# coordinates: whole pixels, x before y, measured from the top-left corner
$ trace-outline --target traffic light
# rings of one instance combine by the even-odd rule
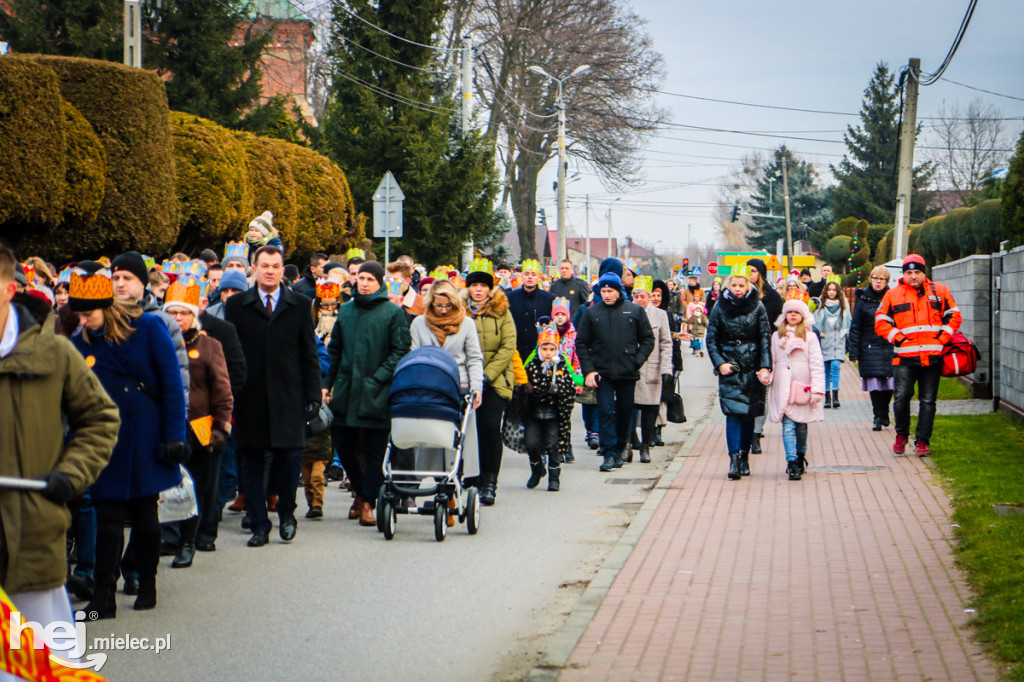
[[[736,204],[735,204],[731,212],[731,222],[736,222],[737,220],[738,215],[739,211],[739,207],[738,203]]]
[[[683,258],[682,261],[682,267],[684,275],[688,275],[690,270],[689,262],[689,258]]]

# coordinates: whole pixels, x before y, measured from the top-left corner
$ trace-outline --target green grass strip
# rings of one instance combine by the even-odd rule
[[[932,441],[934,466],[952,497],[957,545],[957,563],[964,571],[975,596],[972,605],[977,612],[972,621],[979,639],[1006,667],[1004,679],[1024,681],[1024,474],[1024,426],[1001,414],[971,416],[937,416]],[[992,505],[1006,505],[1001,513]]]
[[[937,400],[957,400],[972,399],[971,391],[956,378],[952,377],[941,377],[937,395]]]

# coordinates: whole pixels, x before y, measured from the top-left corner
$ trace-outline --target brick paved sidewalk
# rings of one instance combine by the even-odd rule
[[[752,476],[729,482],[723,419],[719,413],[697,428],[637,518],[642,530],[624,536],[617,574],[597,577],[567,624],[568,636],[552,643],[547,670],[530,677],[551,677],[557,669],[562,680],[993,680],[998,674],[966,629],[969,593],[953,562],[949,501],[923,460],[891,454],[892,428],[874,434],[870,428],[870,406],[851,367],[844,363],[839,411],[826,410],[826,422],[810,425],[809,472],[800,483],[786,480],[780,424],[767,424],[762,456],[750,456]]]

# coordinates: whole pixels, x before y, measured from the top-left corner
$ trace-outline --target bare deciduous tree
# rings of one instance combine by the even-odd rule
[[[994,171],[1006,164],[1009,154],[998,150],[1010,146],[1004,138],[1000,109],[986,104],[980,99],[974,99],[964,108],[955,103],[949,109],[943,104],[931,136],[937,149],[932,151],[931,159],[937,168],[936,181],[940,189],[954,190],[966,206],[974,203],[982,181]]]
[[[644,21],[627,9],[620,0],[457,0],[451,4],[448,38],[450,42],[467,32],[473,35],[477,58],[476,85],[486,113],[485,135],[495,143],[505,176],[504,197],[511,203],[524,258],[536,256],[535,233],[536,191],[539,172],[557,152],[556,111],[557,85],[527,68],[536,64],[558,78],[587,63],[591,69],[565,82],[563,93],[567,114],[568,154],[596,173],[608,187],[622,187],[636,182],[640,171],[638,153],[665,114],[652,104],[652,91],[660,84],[663,74],[662,60],[643,29]]]
[[[716,191],[716,206],[713,215],[720,225],[721,237],[726,248],[741,250],[750,248],[746,238],[751,234],[748,228],[750,218],[740,215],[735,223],[730,218],[734,206],[739,204],[744,211],[747,203],[758,190],[758,182],[762,180],[763,170],[767,164],[767,157],[758,150],[743,155],[737,168],[732,169],[722,184]]]

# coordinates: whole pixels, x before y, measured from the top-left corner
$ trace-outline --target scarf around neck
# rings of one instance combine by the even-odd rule
[[[465,315],[465,311],[461,306],[459,300],[451,301],[454,307],[445,316],[439,316],[435,311],[433,305],[428,305],[424,314],[424,318],[428,327],[437,339],[439,345],[443,346],[447,337],[454,334],[458,333]]]

